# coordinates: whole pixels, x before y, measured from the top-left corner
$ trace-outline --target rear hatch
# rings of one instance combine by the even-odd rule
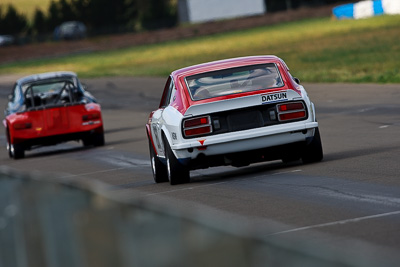
[[[280,90],[264,94],[254,95],[243,97],[194,105],[188,108],[185,114],[185,118],[182,124],[183,138],[193,138],[201,136],[213,135],[262,127],[304,120],[308,119],[308,114],[307,107],[299,94],[293,90]]]

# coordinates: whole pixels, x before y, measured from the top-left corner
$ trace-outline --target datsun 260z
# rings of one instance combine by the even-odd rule
[[[323,156],[322,145],[314,106],[300,82],[289,73],[289,69],[283,60],[275,56],[253,56],[222,60],[188,67],[173,71],[167,80],[158,110],[151,112],[146,127],[149,144],[152,172],[156,183],[168,181],[173,184],[190,182],[190,170],[224,165],[243,166],[258,162],[281,159],[285,162],[302,159],[306,163],[322,161]]]

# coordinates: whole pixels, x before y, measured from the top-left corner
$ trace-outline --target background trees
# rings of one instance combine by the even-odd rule
[[[8,5],[6,10],[3,10],[3,6],[0,6],[0,33],[3,34],[10,34],[20,33],[26,30],[28,25],[26,17],[23,15],[18,13],[14,6],[10,5]]]
[[[36,9],[32,21],[28,22],[26,17],[18,12],[12,5],[4,6],[0,5],[0,34],[8,34],[17,35],[23,33],[30,35],[40,35],[52,33],[55,28],[63,22],[73,20],[82,21],[87,27],[90,34],[118,33],[117,32],[148,30],[166,27],[172,27],[178,24],[177,4],[179,0],[72,0],[52,0],[46,10]],[[344,0],[265,0],[268,13],[278,11],[298,8],[304,6],[312,6],[342,2]]]

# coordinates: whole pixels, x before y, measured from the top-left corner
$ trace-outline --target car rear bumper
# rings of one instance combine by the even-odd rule
[[[296,122],[298,123],[280,125],[260,128],[243,131],[224,134],[202,138],[193,139],[183,143],[170,146],[174,152],[176,157],[184,161],[195,159],[199,157],[228,154],[261,149],[300,142],[304,142],[308,139],[314,137],[314,129],[318,127],[318,122]]]
[[[90,136],[91,134],[96,133],[102,133],[104,132],[103,125],[101,125],[96,128],[87,131],[75,132],[70,133],[53,135],[41,137],[31,138],[27,139],[15,138],[13,144],[21,144],[25,147],[24,148],[29,150],[31,148],[37,146],[45,146],[54,145],[68,141],[81,140]]]

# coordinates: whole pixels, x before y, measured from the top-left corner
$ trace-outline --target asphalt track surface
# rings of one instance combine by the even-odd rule
[[[149,112],[157,107],[164,84],[164,78],[103,78],[83,80],[102,105],[105,128],[106,146],[98,148],[83,148],[82,143],[72,142],[26,152],[26,158],[19,160],[9,159],[5,147],[4,130],[0,134],[0,164],[24,171],[38,171],[60,178],[70,178],[86,181],[99,180],[109,185],[111,190],[126,197],[152,199],[166,202],[171,201],[174,206],[192,209],[201,206],[217,211],[228,220],[240,220],[252,228],[258,228],[266,236],[305,238],[316,246],[323,246],[335,248],[358,242],[374,247],[377,253],[396,254],[400,247],[400,85],[350,84],[305,84],[306,89],[316,107],[324,153],[324,161],[304,166],[300,161],[287,164],[277,161],[252,165],[240,168],[222,167],[191,171],[191,184],[172,186],[167,183],[155,184],[151,174],[145,125]],[[17,76],[9,77],[0,78],[0,106],[5,107],[7,97]]]

